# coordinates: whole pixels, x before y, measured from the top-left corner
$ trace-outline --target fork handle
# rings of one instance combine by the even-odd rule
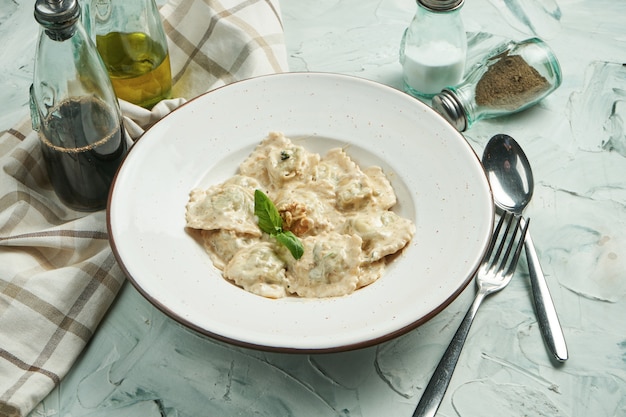
[[[565,362],[568,358],[568,351],[563,333],[550,292],[537,255],[530,233],[527,233],[525,237],[525,250],[528,263],[529,273],[534,304],[539,328],[542,334],[547,347],[556,360],[560,362]]]
[[[470,308],[461,323],[448,347],[442,357],[429,382],[425,389],[412,417],[434,417],[442,401],[449,384],[474,318],[482,301],[487,294],[484,290],[479,290]]]

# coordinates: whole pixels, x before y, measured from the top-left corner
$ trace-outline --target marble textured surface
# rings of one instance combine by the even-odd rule
[[[533,311],[526,268],[522,264],[508,289],[486,300],[475,321],[449,389],[438,414],[442,417],[524,416],[607,417],[626,416],[626,162],[626,2],[610,0],[467,0],[461,14],[475,46],[469,59],[475,59],[485,41],[496,37],[522,39],[537,35],[548,42],[561,62],[564,80],[562,86],[539,105],[518,115],[478,122],[464,134],[479,155],[491,135],[505,132],[520,141],[532,163],[536,184],[535,195],[526,213],[532,218],[533,236],[565,333],[571,358],[565,364],[554,364],[544,348]],[[475,289],[471,286],[441,314],[416,330],[384,344],[352,352],[318,355],[277,354],[238,348],[197,335],[173,322],[141,297],[132,286],[126,285],[93,339],[68,376],[34,412],[32,416],[345,416],[410,416],[432,372],[469,305]],[[398,62],[399,41],[415,10],[414,0],[283,0],[281,4],[292,71],[327,71],[355,75],[401,88],[401,68]],[[0,104],[0,131],[28,115],[26,90],[31,80],[36,27],[32,17],[32,0],[4,0],[0,6]]]

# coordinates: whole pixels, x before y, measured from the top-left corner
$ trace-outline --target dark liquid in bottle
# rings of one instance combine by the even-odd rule
[[[106,207],[110,185],[117,170],[127,151],[127,145],[124,132],[113,110],[97,99],[87,98],[76,99],[72,98],[62,102],[51,110],[43,122],[40,131],[43,153],[51,183],[60,199],[71,208],[84,211],[95,211]]]

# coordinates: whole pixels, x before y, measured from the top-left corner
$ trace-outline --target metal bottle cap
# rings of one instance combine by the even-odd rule
[[[432,108],[440,114],[447,120],[460,132],[466,131],[467,126],[467,119],[462,105],[454,93],[448,89],[444,89],[432,98]]]
[[[446,12],[454,10],[463,6],[464,0],[418,0],[419,4],[428,9],[435,12]]]
[[[72,35],[74,31],[73,27],[80,17],[80,7],[77,0],[36,0],[35,4],[34,17],[45,29],[47,35],[53,39],[58,40],[63,40],[68,38]]]

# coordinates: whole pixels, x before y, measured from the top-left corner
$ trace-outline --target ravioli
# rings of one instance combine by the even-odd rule
[[[249,186],[259,184],[237,176],[222,184],[211,187],[205,190],[195,189],[191,191],[186,211],[187,227],[204,230],[214,230],[225,229],[257,236],[261,236],[254,214],[254,187]]]
[[[239,167],[241,175],[247,176],[258,180],[263,187],[268,190],[277,190],[291,182],[296,183],[305,183],[309,181],[319,160],[319,155],[307,152],[303,147],[293,144],[290,140],[280,133],[272,132],[268,136]]]
[[[299,260],[290,263],[287,273],[289,291],[303,297],[324,297],[341,296],[352,292],[357,289],[359,277],[359,268],[361,264],[361,238],[356,235],[339,234],[336,231],[303,238],[304,254]]]
[[[343,232],[350,235],[357,235],[361,237],[363,244],[363,256],[369,262],[374,262],[394,253],[403,248],[411,239],[413,235],[412,223],[407,219],[401,217],[391,211],[382,211],[372,213],[368,212],[364,213],[359,213],[347,219],[344,227]]]
[[[403,218],[391,210],[397,199],[389,179],[380,167],[374,166],[361,169],[342,148],[333,148],[323,157],[296,144],[279,132],[271,132],[240,165],[238,174],[223,183],[204,189],[192,189],[186,208],[186,227],[200,230],[203,245],[215,266],[222,271],[224,277],[249,292],[269,298],[279,298],[291,296],[313,298],[345,296],[378,280],[383,274],[390,255],[395,254],[409,244],[415,233],[415,226],[410,219]],[[263,190],[274,203],[282,219],[284,230],[290,231],[300,238],[304,248],[304,255],[296,261],[287,249],[270,236],[261,232],[254,214],[254,189]]]
[[[335,222],[341,218],[341,217],[330,201],[320,197],[316,190],[309,187],[293,188],[281,189],[274,193],[274,202],[283,220],[283,228],[291,231],[299,237],[319,234],[325,231],[333,230],[336,226]]]
[[[224,270],[224,276],[233,281],[247,291],[270,298],[280,298],[285,296],[286,279],[285,274],[286,274],[285,263],[278,255],[271,242],[259,242],[258,244],[242,248],[233,257],[227,264]]]
[[[252,246],[258,243],[258,236],[239,233],[233,230],[221,229],[216,230],[201,230],[203,245],[210,256],[213,263],[218,269],[223,270],[226,265],[233,257],[233,256],[243,248]]]

